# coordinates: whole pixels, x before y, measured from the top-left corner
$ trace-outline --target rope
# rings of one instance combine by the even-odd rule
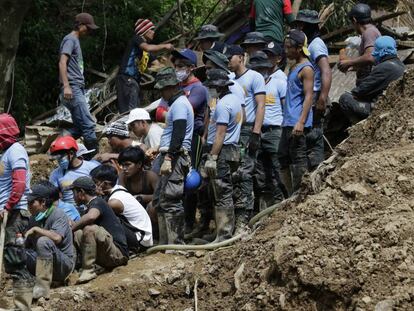
[[[11,94],[10,100],[9,101],[8,108],[6,112],[9,114],[12,104],[12,102],[14,95],[14,86],[15,70],[14,64],[13,62],[12,77]]]
[[[83,13],[85,4],[85,0],[83,0],[81,12]]]
[[[102,68],[105,73],[106,67],[105,69],[104,59],[106,46],[107,38],[107,25],[106,21],[105,4],[105,0],[102,0],[103,13],[104,23],[104,34],[105,34],[104,38],[104,42],[102,52],[102,60],[101,58],[102,64]]]

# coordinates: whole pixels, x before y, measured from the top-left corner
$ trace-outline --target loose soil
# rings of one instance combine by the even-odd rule
[[[304,180],[301,192],[296,201],[284,205],[261,223],[249,237],[233,246],[211,252],[190,252],[185,255],[157,254],[134,259],[126,266],[117,269],[84,286],[60,288],[53,291],[52,300],[39,302],[41,310],[194,310],[196,297],[198,310],[241,310],[245,311],[266,310],[374,310],[378,311],[399,310],[414,310],[414,88],[414,72],[409,71],[401,80],[393,83],[378,104],[371,117],[351,128],[349,138],[337,147],[333,156]]]

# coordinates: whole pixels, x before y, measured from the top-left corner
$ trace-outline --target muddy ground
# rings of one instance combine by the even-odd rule
[[[192,252],[185,254],[157,254],[134,259],[126,266],[102,275],[96,280],[84,286],[55,289],[50,301],[41,301],[35,310],[194,310],[197,299],[197,310],[233,310],[244,311],[267,310],[373,310],[377,311],[414,310],[414,88],[414,72],[408,72],[402,80],[392,84],[371,117],[350,129],[350,137],[336,148],[336,153],[313,174],[305,178],[301,193],[296,201],[282,207],[266,220],[247,238],[230,247],[210,252]],[[0,303],[12,302],[7,295]]]

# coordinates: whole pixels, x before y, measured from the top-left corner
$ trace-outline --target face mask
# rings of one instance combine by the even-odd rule
[[[69,163],[70,165],[69,157],[67,156],[65,156],[61,158],[58,161],[59,167],[65,171],[69,168]]]
[[[190,74],[186,71],[188,70],[176,70],[176,74],[179,81],[181,82],[187,79],[189,75]]]
[[[46,217],[46,211],[42,212],[40,212],[36,215],[35,220],[38,222],[42,220]]]

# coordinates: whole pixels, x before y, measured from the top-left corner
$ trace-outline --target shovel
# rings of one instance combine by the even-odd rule
[[[1,280],[3,261],[3,257],[5,238],[5,232],[7,221],[8,216],[8,212],[5,212],[3,215],[3,220],[1,225],[0,236],[0,278]]]

